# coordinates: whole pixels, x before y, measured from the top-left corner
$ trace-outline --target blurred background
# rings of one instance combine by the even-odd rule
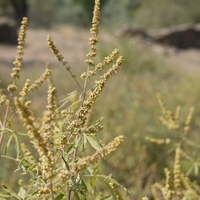
[[[101,8],[102,12],[101,21],[101,25],[107,27],[118,27],[127,23],[133,25],[133,24],[144,28],[156,28],[167,27],[183,23],[200,23],[200,13],[199,0],[194,0],[190,1],[186,0],[150,0],[152,1],[144,0],[101,0]],[[94,0],[89,0],[85,1],[81,0],[51,0],[47,1],[31,0],[0,0],[0,16],[8,16],[14,18],[19,25],[21,16],[29,16],[31,26],[36,27],[52,27],[61,24],[68,24],[85,27],[90,25],[94,3]]]
[[[101,18],[97,62],[101,60],[111,52],[114,48],[118,48],[125,59],[122,69],[117,75],[111,78],[97,103],[92,116],[94,122],[101,116],[106,117],[103,121],[104,130],[99,135],[105,143],[110,141],[116,136],[122,134],[127,138],[120,149],[104,161],[100,169],[101,173],[111,174],[131,191],[131,195],[124,199],[140,199],[145,195],[151,197],[151,184],[163,179],[164,175],[163,171],[164,167],[172,167],[174,157],[174,147],[180,140],[187,115],[191,106],[195,108],[194,116],[188,136],[188,140],[198,141],[200,121],[200,86],[199,82],[200,68],[200,53],[198,45],[200,41],[200,0],[101,0]],[[78,76],[87,68],[83,62],[88,51],[88,39],[90,35],[89,30],[91,23],[94,0],[0,0],[0,74],[1,86],[5,89],[11,80],[10,73],[13,67],[12,63],[15,57],[18,27],[23,16],[28,16],[29,20],[21,80],[17,83],[22,87],[26,77],[35,80],[44,71],[46,62],[50,63],[53,71],[55,84],[58,88],[58,94],[60,102],[71,91],[77,90],[76,84],[57,62],[46,45],[46,37],[49,33],[60,52],[73,68],[73,72]],[[161,111],[156,98],[156,92],[160,92],[169,110],[175,111],[178,104],[182,107],[180,118],[180,129],[176,131],[168,130],[160,123],[159,118]],[[14,166],[13,161],[5,162],[4,158],[0,158],[0,162],[6,163],[0,167],[5,173],[0,173],[0,182],[15,188],[17,181],[17,172],[13,172]],[[183,173],[188,173],[191,178],[199,181],[198,175],[194,172],[193,167],[195,163],[200,163],[199,158],[200,150],[190,147],[191,153],[194,157],[194,162],[182,162]],[[37,112],[45,109],[46,95],[46,84],[31,97],[33,109]],[[155,145],[145,140],[145,136],[159,138],[170,138],[173,142],[168,145]],[[8,32],[4,34],[5,24],[9,24]],[[7,154],[14,155],[14,145]],[[12,35],[5,39],[10,31]],[[1,151],[5,148],[2,144]],[[5,137],[4,143],[8,142]],[[5,42],[7,39],[12,42]]]

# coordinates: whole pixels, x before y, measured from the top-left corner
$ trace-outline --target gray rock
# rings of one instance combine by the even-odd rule
[[[5,17],[1,17],[0,20],[0,43],[5,44],[9,44],[13,45],[17,44],[18,32],[17,26],[16,26],[15,22],[10,19]]]
[[[182,24],[184,25],[179,25],[168,28],[151,31],[147,31],[129,26],[122,28],[118,34],[118,36],[127,36],[132,37],[139,36],[144,39],[146,39],[150,41],[165,45],[174,46],[174,47],[183,49],[190,48],[200,48],[200,24]]]

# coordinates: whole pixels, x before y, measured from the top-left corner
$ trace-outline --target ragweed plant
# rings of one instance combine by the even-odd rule
[[[117,200],[122,198],[118,191],[118,187],[123,187],[110,175],[106,176],[98,173],[98,163],[100,159],[104,159],[117,149],[124,140],[122,134],[106,145],[105,146],[99,138],[98,133],[104,129],[101,125],[102,118],[98,119],[93,123],[90,118],[90,113],[96,101],[103,90],[109,78],[118,72],[123,62],[123,57],[119,55],[119,51],[116,49],[112,52],[100,63],[95,63],[95,58],[97,54],[96,46],[98,42],[98,30],[100,18],[100,0],[95,0],[91,32],[92,36],[89,40],[89,52],[86,56],[86,60],[87,68],[80,78],[85,80],[83,86],[79,83],[79,78],[72,72],[72,68],[69,66],[49,35],[47,37],[47,44],[55,57],[62,66],[69,72],[76,83],[79,92],[71,92],[62,105],[60,105],[57,95],[57,90],[53,83],[51,67],[47,64],[45,72],[37,80],[33,82],[29,79],[25,81],[24,86],[20,89],[17,85],[17,81],[20,77],[20,72],[22,69],[22,65],[27,24],[28,22],[27,18],[23,18],[18,41],[17,54],[11,76],[14,81],[8,86],[7,91],[1,90],[0,103],[1,108],[5,113],[0,121],[1,129],[1,137],[0,144],[3,145],[7,142],[2,140],[5,133],[10,135],[6,147],[9,147],[10,140],[15,139],[17,153],[16,158],[11,158],[18,162],[18,170],[22,170],[23,174],[28,175],[28,184],[23,183],[23,175],[19,181],[19,190],[15,192],[3,184],[2,186],[6,193],[0,193],[0,197],[4,199],[8,198],[23,199],[54,199],[58,200],[63,199],[74,199],[78,200],[83,199],[94,199],[99,197],[99,188],[97,183],[100,181],[106,185],[109,191],[105,194],[107,199],[112,198]],[[47,104],[42,119],[35,114],[31,107],[31,101],[28,94],[38,89],[47,79],[49,85],[47,93]],[[29,138],[30,144],[24,143],[18,144],[18,136],[19,130],[12,130],[12,121],[15,117],[19,118],[26,131],[22,134]],[[96,80],[93,87],[89,88],[88,84],[91,76],[96,76]],[[88,155],[88,147],[92,147],[96,151]],[[98,76],[98,71],[106,70],[103,75]],[[101,194],[102,199],[105,196]]]
[[[169,153],[174,152],[175,156],[172,171],[168,168],[164,168],[165,180],[152,185],[152,194],[155,200],[159,200],[162,199],[166,200],[177,199],[200,199],[200,188],[198,184],[199,178],[198,179],[200,165],[199,158],[197,153],[200,147],[198,143],[191,141],[188,136],[194,111],[193,107],[190,109],[188,114],[184,123],[180,123],[180,115],[181,107],[177,105],[175,112],[173,112],[167,108],[159,93],[157,96],[158,102],[162,111],[162,116],[160,116],[160,120],[163,125],[172,133],[166,138],[161,139],[146,137],[147,141],[160,145],[169,145]]]

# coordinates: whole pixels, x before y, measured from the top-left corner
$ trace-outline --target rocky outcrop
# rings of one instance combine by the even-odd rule
[[[174,46],[175,47],[184,49],[187,48],[200,48],[200,24],[192,24],[194,25],[187,24],[183,24],[185,25],[180,25],[168,28],[158,30],[154,31],[147,31],[139,29],[141,31],[137,31],[138,29],[131,27],[127,27],[121,31],[120,35],[123,36],[129,36],[133,37],[136,36],[135,32],[139,33],[140,37],[147,39],[154,42],[166,45]]]
[[[18,32],[17,27],[13,21],[7,18],[3,17],[1,17],[0,20],[0,43],[5,44],[17,44]]]

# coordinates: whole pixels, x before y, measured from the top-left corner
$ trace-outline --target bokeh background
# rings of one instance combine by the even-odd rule
[[[200,23],[200,0],[101,0],[101,18],[97,60],[101,60],[112,51],[115,47],[119,49],[125,60],[124,64],[121,70],[116,76],[112,77],[97,103],[92,115],[94,121],[103,116],[103,122],[104,129],[99,136],[106,143],[116,136],[122,134],[127,138],[120,149],[101,164],[100,171],[107,174],[111,174],[130,190],[131,195],[125,197],[125,199],[140,199],[145,195],[151,197],[151,184],[164,178],[163,169],[173,165],[174,152],[173,147],[179,142],[187,114],[192,105],[195,109],[194,116],[188,136],[188,140],[198,141],[200,121],[200,86],[199,82],[200,68],[200,52],[198,48],[179,49],[173,46],[160,44],[147,40],[143,37],[133,37],[119,34],[123,27],[136,27],[140,30],[159,32],[161,28],[168,28],[179,25]],[[24,62],[21,79],[18,84],[22,86],[26,78],[36,79],[44,71],[46,61],[51,65],[55,84],[58,88],[58,95],[60,101],[66,97],[68,93],[77,89],[75,83],[53,57],[46,44],[46,36],[50,33],[57,47],[72,67],[73,71],[78,77],[86,68],[84,62],[85,56],[88,51],[88,39],[90,35],[89,30],[91,26],[92,12],[94,4],[94,0],[9,0],[0,0],[0,17],[7,17],[14,20],[18,27],[21,16],[26,15],[29,19],[29,28],[27,32],[27,40],[25,48]],[[180,129],[176,131],[168,130],[160,123],[159,118],[161,111],[156,98],[156,92],[160,92],[168,108],[174,111],[179,104],[182,109],[180,117]],[[6,85],[11,82],[10,73],[13,67],[12,63],[16,53],[16,45],[0,44],[0,78],[2,82],[2,87],[6,89]],[[20,172],[14,172],[15,162],[1,157],[0,176],[0,181],[14,189]],[[45,85],[32,96],[33,108],[38,115],[37,111],[45,109],[46,85]],[[187,173],[193,179],[199,181],[198,174],[194,173],[193,168],[194,164],[199,162],[199,148],[190,151],[194,156],[194,162],[182,162],[182,172]],[[148,136],[158,138],[169,138],[173,141],[171,145],[154,145],[144,139]],[[6,154],[14,155],[14,144]],[[5,147],[1,145],[1,153]],[[19,123],[13,126],[19,127]]]

